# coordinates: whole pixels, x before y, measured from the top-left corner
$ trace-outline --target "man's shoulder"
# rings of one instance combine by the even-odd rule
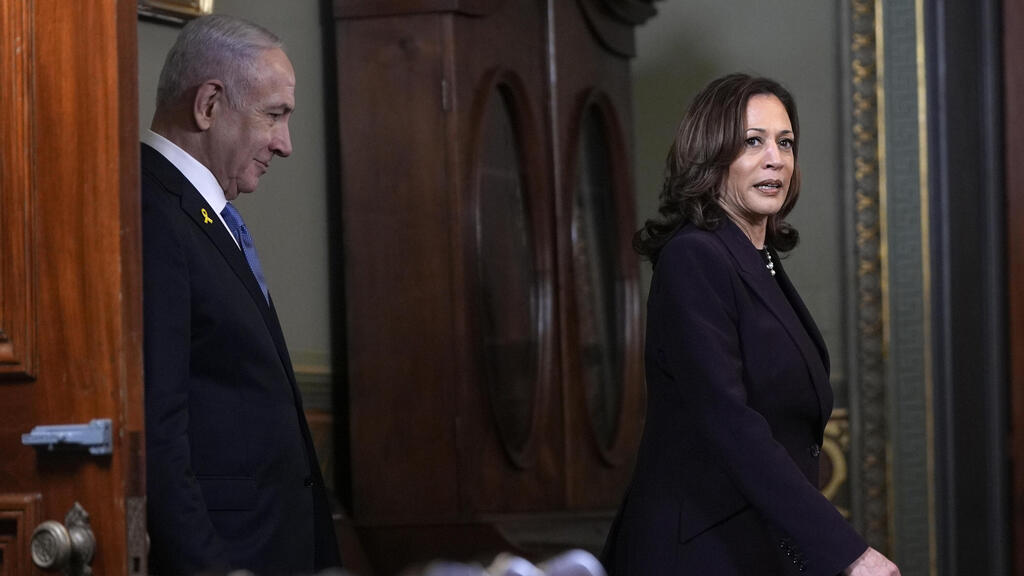
[[[185,176],[168,160],[162,154],[144,143],[140,145],[140,161],[141,183],[144,201],[149,197],[167,195],[180,197],[187,182]]]
[[[178,173],[179,178],[174,175],[175,167],[165,160],[167,166],[161,165],[160,160],[164,158],[157,152],[150,148],[148,152],[161,158],[147,157],[147,146],[143,145],[143,149],[140,174],[140,189],[143,232],[148,239],[155,235],[165,235],[172,229],[180,229],[183,225],[182,199],[184,178]]]

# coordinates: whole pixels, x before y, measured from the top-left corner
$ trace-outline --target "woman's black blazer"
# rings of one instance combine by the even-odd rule
[[[605,547],[605,563],[611,575],[653,576],[662,574],[733,575],[804,574],[834,576],[866,550],[866,544],[819,490],[819,459],[824,430],[833,406],[827,350],[815,323],[782,268],[777,254],[773,254],[777,275],[773,277],[751,242],[735,224],[726,219],[715,231],[705,231],[688,224],[664,246],[656,263],[649,297],[645,358],[648,400],[645,428],[632,483]]]

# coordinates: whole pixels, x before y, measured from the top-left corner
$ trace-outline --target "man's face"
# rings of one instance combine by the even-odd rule
[[[274,155],[288,157],[292,151],[288,123],[294,104],[295,75],[292,65],[283,51],[275,48],[264,51],[259,58],[258,76],[254,81],[241,109],[237,110],[225,105],[211,128],[211,170],[224,190],[227,200],[234,200],[240,194],[254,191]]]

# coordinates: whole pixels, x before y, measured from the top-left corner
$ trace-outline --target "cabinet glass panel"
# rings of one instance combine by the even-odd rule
[[[485,117],[481,145],[478,198],[476,219],[477,255],[483,334],[483,350],[488,391],[499,430],[507,449],[515,455],[523,450],[530,438],[538,375],[539,330],[537,278],[527,189],[525,191],[519,140],[516,131],[511,98],[500,89],[490,99]]]
[[[611,153],[603,115],[595,104],[585,110],[578,154],[578,180],[574,200],[572,225],[573,273],[577,312],[580,368],[590,419],[597,438],[606,447],[610,446],[615,437],[623,396],[624,327],[625,317],[624,294],[619,270],[618,229]]]

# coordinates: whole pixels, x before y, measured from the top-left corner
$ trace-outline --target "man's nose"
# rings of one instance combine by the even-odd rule
[[[282,157],[288,157],[292,152],[292,147],[289,128],[287,123],[283,123],[276,131],[273,139],[271,143],[272,151],[276,154]]]

